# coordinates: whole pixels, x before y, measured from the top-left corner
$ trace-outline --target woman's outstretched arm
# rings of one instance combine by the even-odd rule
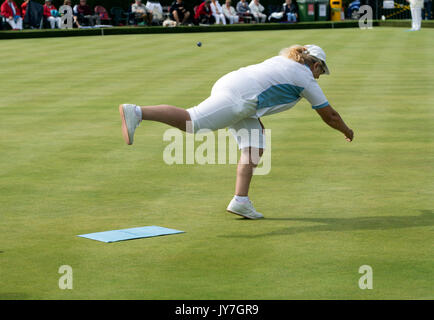
[[[316,109],[317,113],[320,115],[324,122],[328,124],[331,127],[341,132],[345,135],[347,141],[350,142],[353,140],[354,133],[353,132],[344,122],[337,111],[335,111],[329,104],[328,106],[318,109]]]

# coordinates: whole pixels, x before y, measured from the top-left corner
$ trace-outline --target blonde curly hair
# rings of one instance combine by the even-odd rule
[[[309,55],[308,50],[306,47],[299,45],[294,45],[292,46],[287,48],[283,48],[279,53],[279,55],[287,58],[299,63],[304,64],[312,64],[316,62],[318,62],[322,63],[320,60],[315,57]]]

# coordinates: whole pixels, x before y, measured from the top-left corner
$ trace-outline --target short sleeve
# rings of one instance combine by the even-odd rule
[[[312,81],[309,86],[304,89],[301,93],[301,96],[307,99],[312,106],[312,109],[319,109],[325,107],[329,105],[329,103],[322,90],[316,81]]]

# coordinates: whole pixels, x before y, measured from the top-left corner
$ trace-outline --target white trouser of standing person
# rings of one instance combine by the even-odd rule
[[[46,19],[49,21],[49,22],[52,30],[53,29],[56,27],[57,24],[57,28],[60,28],[61,20],[61,18],[59,17],[55,17],[51,16]]]
[[[239,16],[235,15],[225,15],[225,17],[229,20],[229,24],[231,24],[238,23],[239,21]]]
[[[412,30],[420,30],[421,28],[421,8],[419,7],[415,7],[411,6],[410,9],[411,9],[412,23]]]
[[[12,29],[17,29],[22,30],[22,18],[20,17],[16,19],[16,22],[13,18],[11,19],[6,19],[7,23],[8,22]]]
[[[213,14],[213,15],[215,18],[216,22],[214,23],[219,24],[220,24],[220,20],[224,26],[225,24],[226,26],[226,20],[224,14],[220,13],[221,14]]]
[[[417,31],[421,29],[421,23],[422,17],[421,12],[424,5],[424,1],[422,0],[407,0],[410,4],[410,8],[412,20],[412,29],[410,30]]]

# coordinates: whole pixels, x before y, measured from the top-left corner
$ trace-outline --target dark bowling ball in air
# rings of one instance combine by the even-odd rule
[[[202,46],[202,43],[201,42],[197,42],[197,46],[200,47]]]

